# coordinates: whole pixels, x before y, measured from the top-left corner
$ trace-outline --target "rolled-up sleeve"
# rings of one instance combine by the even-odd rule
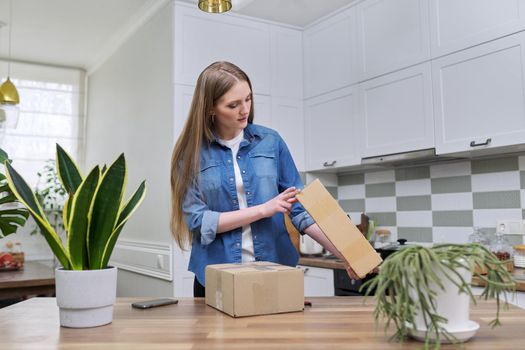
[[[313,219],[307,211],[303,209],[304,211],[297,215],[291,218],[292,219],[292,223],[297,229],[301,234],[304,234],[304,230],[316,222]]]
[[[198,188],[193,184],[187,191],[183,203],[183,211],[188,228],[193,234],[194,239],[200,239],[200,243],[203,245],[207,245],[214,241],[216,237],[219,218],[220,213],[209,209],[207,205],[202,199]]]

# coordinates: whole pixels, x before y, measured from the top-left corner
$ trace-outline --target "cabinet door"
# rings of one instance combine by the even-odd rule
[[[190,86],[180,85],[176,84],[174,88],[174,139],[174,143],[176,142],[180,135],[186,122],[191,105],[192,100],[194,91],[194,87]]]
[[[271,26],[271,64],[272,70],[271,93],[273,97],[286,97],[294,99],[303,99],[303,63],[302,40],[302,32],[298,30],[284,28],[276,26]]]
[[[360,114],[364,120],[363,155],[367,157],[410,151],[434,147],[434,135],[432,101],[431,67],[429,63],[425,63],[364,82],[359,86],[360,100]]]
[[[307,165],[307,171],[328,169],[361,164],[360,136],[362,129],[362,124],[358,118],[357,99],[357,86],[353,86],[331,93],[307,100],[305,108],[306,127],[305,134],[305,142]]]
[[[356,32],[355,13],[355,8],[352,7],[304,31],[303,35],[304,55],[304,92],[306,98],[312,97],[350,85],[357,82]]]
[[[335,296],[334,281],[334,274],[332,269],[328,269],[306,266],[298,266],[298,268],[302,269],[304,273],[304,293],[306,297],[317,296]]]
[[[305,171],[304,127],[304,121],[302,104],[302,100],[295,100],[287,98],[272,98],[272,124],[275,130],[279,132],[279,133],[286,143],[290,151],[296,165],[299,171]]]
[[[201,71],[215,61],[229,61],[237,65],[249,75],[255,93],[270,95],[270,30],[268,24],[226,15],[215,16],[206,14],[195,7],[190,8],[183,4],[176,4],[175,35],[175,82],[179,84],[194,85]]]
[[[525,58],[525,33],[520,33],[437,59],[432,61],[432,75],[434,96],[436,149],[439,154],[483,149],[525,143],[525,88],[524,84]]]
[[[436,0],[432,0],[430,6],[431,49],[432,57],[437,57],[517,32],[525,28],[525,1],[521,0]]]
[[[370,0],[362,2],[356,6],[358,26],[359,58],[359,75],[361,81],[386,73],[415,64],[420,63],[430,58],[429,22],[428,17],[428,0]]]
[[[271,115],[272,111],[271,105],[271,101],[270,97],[261,95],[254,95],[254,123],[271,128],[272,128],[272,119]]]

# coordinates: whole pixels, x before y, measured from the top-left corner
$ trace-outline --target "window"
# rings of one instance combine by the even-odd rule
[[[37,172],[41,170],[47,159],[56,159],[56,142],[69,152],[75,161],[81,165],[83,160],[83,151],[84,117],[83,113],[84,89],[84,74],[81,70],[17,63],[11,63],[11,79],[17,88],[20,96],[20,108],[18,124],[15,129],[6,128],[1,145],[13,161],[13,165],[28,182],[33,189],[38,179]],[[8,63],[0,61],[1,66],[5,67]],[[4,82],[6,72],[1,75]]]

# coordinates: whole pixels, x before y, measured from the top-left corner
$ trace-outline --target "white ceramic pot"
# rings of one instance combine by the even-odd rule
[[[56,269],[55,275],[56,289],[56,298],[60,314],[60,325],[66,327],[79,328],[83,328],[99,326],[111,323],[113,318],[113,305],[116,299],[117,271],[117,267],[109,267],[104,269],[75,271],[72,270]]]
[[[439,286],[433,284],[431,289],[437,293],[435,297],[436,303],[436,313],[447,319],[447,323],[442,326],[459,341],[466,341],[472,337],[480,327],[478,323],[469,320],[470,310],[470,298],[468,294],[464,293],[460,293],[459,288],[440,271],[436,271],[437,276],[441,281],[444,287],[443,291]],[[411,330],[411,333],[414,338],[424,341],[427,328],[425,324],[422,314],[417,313],[415,319],[415,329]],[[456,270],[466,283],[470,283],[472,278],[472,274],[470,270],[462,268]],[[448,275],[459,284],[461,281],[457,275],[452,274]],[[415,291],[411,290],[410,294],[417,300]],[[441,342],[448,343],[445,337],[441,337]],[[435,340],[435,334],[431,333],[431,340]]]

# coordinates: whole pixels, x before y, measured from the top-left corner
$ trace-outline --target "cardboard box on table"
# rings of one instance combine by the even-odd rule
[[[299,269],[270,262],[255,262],[242,264],[219,264],[207,266],[205,271],[206,287],[206,304],[235,317],[299,311],[304,310],[304,273]]]
[[[376,252],[360,231],[353,223],[347,215],[318,179],[316,179],[295,196],[312,217],[331,242],[344,257],[346,261],[360,278],[364,277],[382,262],[380,255]]]

